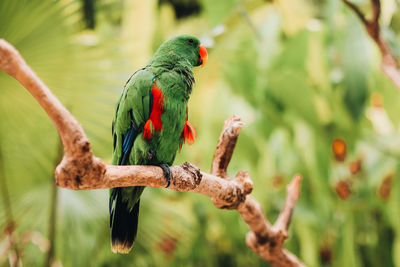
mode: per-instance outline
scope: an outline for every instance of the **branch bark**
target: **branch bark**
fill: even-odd
[[[381,36],[380,31],[379,19],[381,11],[381,5],[380,0],[371,0],[372,10],[372,15],[371,19],[367,19],[365,16],[357,6],[351,2],[347,0],[342,0],[359,18],[363,24],[369,36],[371,37],[378,47],[382,55],[381,69],[386,76],[391,79],[395,86],[400,90],[400,72],[398,68],[398,63],[391,50],[386,40]]]
[[[227,169],[237,141],[239,133],[243,125],[238,116],[232,116],[226,121],[215,151],[210,174],[201,171],[194,165],[186,162],[179,166],[172,166],[171,170],[173,178],[169,189],[184,192],[193,192],[209,196],[217,208],[228,209],[236,209],[248,225],[251,231],[247,236],[247,244],[252,250],[274,266],[305,266],[298,258],[283,248],[283,242],[288,236],[287,232],[294,207],[299,196],[301,176],[297,175],[287,187],[287,198],[283,209],[276,223],[272,226],[263,214],[260,204],[249,195],[254,187],[248,173],[241,171],[233,178],[228,178]],[[26,63],[15,48],[4,40],[0,39],[0,68],[20,82],[37,100],[47,113],[55,125],[61,138],[65,153],[61,162],[55,170],[55,181],[58,186],[70,189],[102,189],[115,187],[138,186],[165,187],[167,183],[161,168],[154,166],[121,166],[107,165],[100,159],[93,155],[90,143],[79,123],[51,92]]]
[[[271,225],[261,209],[261,206],[255,199],[247,194],[251,193],[252,184],[248,183],[248,192],[243,200],[238,205],[226,206],[216,206],[219,208],[232,208],[237,209],[243,219],[248,225],[251,231],[247,234],[246,243],[255,253],[274,266],[305,266],[297,257],[283,248],[283,243],[288,237],[288,229],[295,204],[300,195],[300,185],[302,177],[300,175],[296,175],[287,187],[287,194],[284,206],[275,224]],[[231,116],[225,123],[224,127],[221,133],[213,159],[211,173],[229,180],[251,181],[248,173],[243,171],[238,172],[234,179],[227,177],[227,169],[237,141],[239,133],[243,125],[238,116]]]

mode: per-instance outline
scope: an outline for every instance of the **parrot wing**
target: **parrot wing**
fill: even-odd
[[[114,146],[112,164],[117,165],[128,165],[137,163],[130,160],[130,155],[134,142],[138,135],[144,131],[145,125],[149,120],[153,105],[153,86],[155,83],[155,75],[151,72],[145,69],[141,69],[133,74],[126,84],[117,105],[112,127],[113,142]],[[143,187],[127,187],[123,188],[114,188],[110,189],[109,207],[112,247],[113,252],[128,253],[132,247],[136,236],[138,220],[140,197]]]
[[[145,123],[149,119],[152,107],[152,99],[153,97],[151,88],[154,82],[154,74],[146,69],[142,69],[133,74],[126,84],[119,100],[117,106],[112,129],[114,149],[113,158],[113,164],[118,165],[123,165],[134,164],[134,162],[128,162],[130,152],[133,146],[134,141],[139,134],[143,131]]]
[[[151,111],[153,97],[151,93],[152,84],[154,83],[154,74],[146,69],[141,69],[133,74],[127,82],[121,95],[116,107],[116,112],[112,124],[113,146],[113,155],[112,164],[117,165],[123,165],[136,164],[133,162],[129,162],[129,156],[136,138],[143,131],[145,123],[149,119]],[[110,225],[112,222],[115,210],[114,206],[118,191],[118,188],[111,188],[110,193],[109,211],[110,213]]]

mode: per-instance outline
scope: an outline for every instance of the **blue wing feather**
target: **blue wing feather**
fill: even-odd
[[[134,119],[132,113],[129,114],[132,116],[131,120],[133,125],[127,132],[127,133],[124,138],[122,148],[122,153],[120,158],[119,159],[118,165],[126,165],[126,163],[133,145],[133,143],[138,134],[138,127],[137,129],[135,122],[134,124]],[[149,104],[149,113],[150,115],[152,111],[153,101],[153,97],[151,89],[149,92],[149,99],[150,97]]]
[[[128,131],[124,138],[122,148],[122,153],[118,163],[118,165],[126,165],[127,161],[128,158],[133,145],[133,143],[137,135],[137,132],[134,127],[131,127]]]

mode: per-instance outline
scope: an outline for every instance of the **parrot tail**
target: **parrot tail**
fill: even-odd
[[[133,246],[136,237],[138,224],[139,207],[140,203],[140,198],[131,210],[129,207],[127,202],[122,202],[122,195],[120,191],[121,188],[114,188],[114,189],[110,197],[110,216],[111,238],[111,246],[112,252],[125,254],[129,253]]]

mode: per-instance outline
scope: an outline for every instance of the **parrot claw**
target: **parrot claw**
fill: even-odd
[[[164,178],[165,177],[167,181],[167,185],[166,188],[168,188],[170,186],[172,175],[170,168],[168,165],[169,164],[162,163],[164,164],[160,164],[159,167],[163,170],[164,174]]]
[[[147,159],[150,161],[154,158],[155,154],[151,149],[147,154]]]

